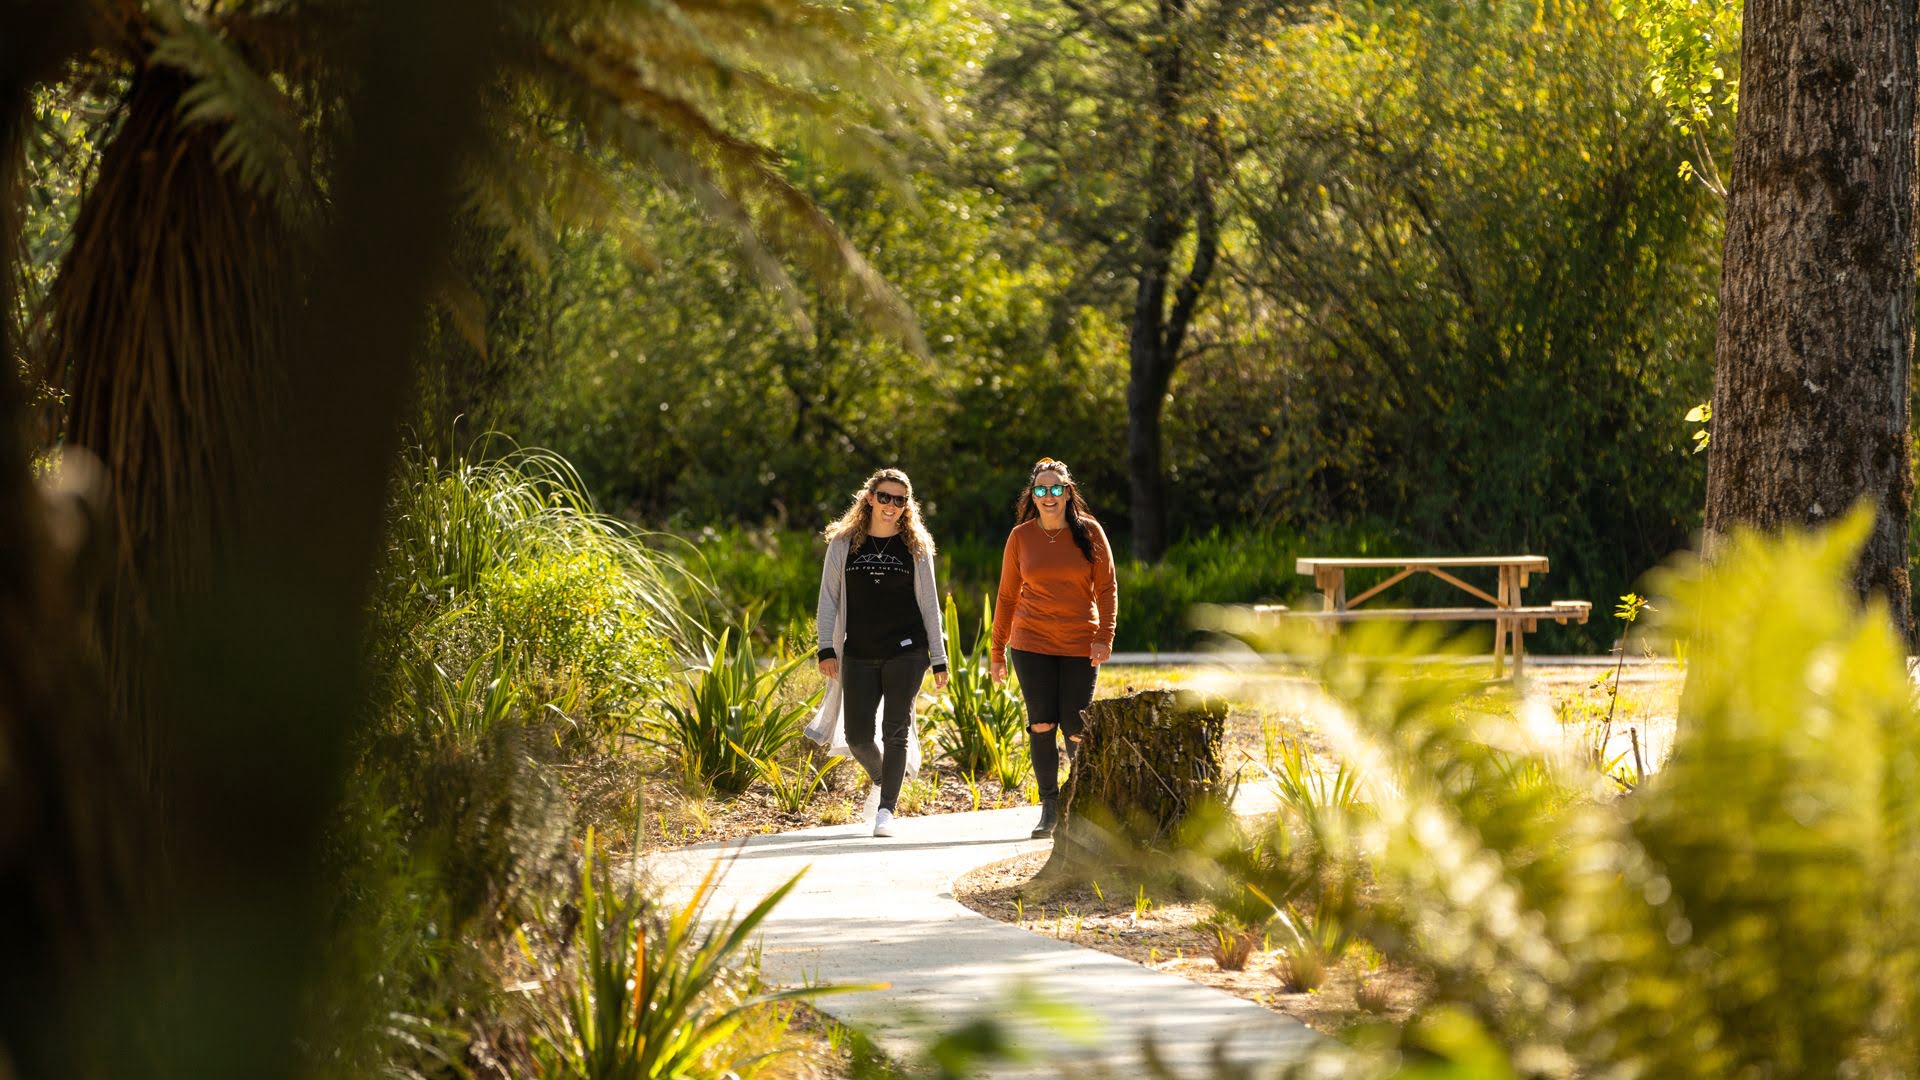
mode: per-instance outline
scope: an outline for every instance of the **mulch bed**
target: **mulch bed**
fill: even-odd
[[[1424,998],[1427,989],[1416,974],[1364,957],[1358,948],[1328,970],[1321,986],[1312,992],[1293,992],[1282,983],[1280,951],[1256,946],[1242,971],[1221,970],[1212,957],[1215,939],[1202,924],[1212,912],[1204,902],[1147,890],[1147,904],[1138,904],[1139,891],[1119,882],[1091,883],[1054,892],[1043,905],[1020,902],[1018,893],[1046,862],[1047,852],[1034,852],[973,870],[954,882],[955,899],[976,912],[1060,940],[1098,950],[1225,991],[1295,1019],[1320,1032],[1334,1034],[1365,1020],[1404,1021]],[[1365,986],[1371,1010],[1357,1000]]]

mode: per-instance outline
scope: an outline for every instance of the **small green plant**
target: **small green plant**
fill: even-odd
[[[791,764],[782,767],[776,755],[754,759],[759,778],[767,783],[780,809],[789,814],[798,814],[822,791],[826,790],[831,772],[847,759],[840,756],[824,757],[810,748],[804,748]],[[747,753],[737,744],[733,744],[736,752]]]
[[[442,745],[473,749],[510,717],[522,698],[517,673],[504,647],[498,646],[473,660],[457,675],[451,674],[439,660],[414,654],[404,668],[396,716]]]
[[[970,802],[970,809],[974,811],[980,810],[982,806],[982,792],[976,777],[970,774],[962,774],[961,779],[967,790]]]
[[[1310,993],[1318,989],[1325,981],[1328,966],[1326,957],[1314,945],[1306,944],[1293,947],[1284,952],[1276,966],[1276,974],[1283,990],[1290,993]]]
[[[1310,951],[1330,964],[1338,962],[1356,941],[1355,927],[1359,920],[1358,885],[1352,875],[1336,872],[1327,873],[1310,905],[1299,901],[1284,901],[1274,905],[1274,924],[1281,928],[1281,937],[1288,952]]]
[[[995,685],[990,677],[992,611],[990,598],[983,598],[983,619],[970,647],[962,652],[957,608],[950,593],[944,605],[943,626],[949,646],[950,674],[946,694],[930,709],[939,748],[964,776],[990,775],[999,781],[1003,790],[1016,790],[1031,769],[1025,729],[1025,707],[1011,674],[1003,685]]]
[[[1264,770],[1284,806],[1301,822],[1316,832],[1352,821],[1363,808],[1357,774],[1343,762],[1335,762],[1330,770],[1319,766],[1312,751],[1299,738],[1287,736],[1270,721],[1262,727],[1265,755]]]
[[[765,1061],[765,1051],[742,1052],[734,1040],[742,1025],[762,1006],[856,988],[813,986],[767,991],[741,975],[748,958],[744,948],[761,923],[800,880],[796,875],[738,918],[707,916],[718,867],[710,871],[687,903],[662,919],[631,886],[611,892],[599,879],[593,834],[589,831],[578,893],[579,939],[562,969],[545,967],[530,1053],[541,1075],[600,1080],[645,1080],[754,1074]],[[523,958],[542,968],[524,934],[519,937]]]
[[[787,682],[808,658],[801,655],[767,670],[761,670],[749,635],[742,633],[736,638],[728,629],[708,654],[704,664],[689,676],[685,699],[665,705],[662,716],[642,736],[676,755],[686,777],[726,796],[739,795],[760,773],[760,762],[772,759],[801,737],[802,722],[818,695],[792,701],[785,693]]]
[[[1249,927],[1232,916],[1217,914],[1202,925],[1211,938],[1212,958],[1219,969],[1225,971],[1239,971],[1244,969],[1261,935],[1258,930]]]
[[[896,806],[896,813],[905,816],[924,814],[933,808],[938,801],[939,791],[938,783],[931,776],[922,776],[905,781],[900,790]]]

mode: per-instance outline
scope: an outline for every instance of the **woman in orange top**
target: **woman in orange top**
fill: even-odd
[[[1033,837],[1051,836],[1058,814],[1059,731],[1064,733],[1070,759],[1079,741],[1083,710],[1092,702],[1098,666],[1111,656],[1117,610],[1117,589],[1114,563],[1104,530],[1086,508],[1065,464],[1047,457],[1038,461],[1017,503],[1016,523],[1005,546],[992,635],[991,677],[998,683],[1005,680],[1009,652],[1027,707],[1032,755],[1043,810]]]

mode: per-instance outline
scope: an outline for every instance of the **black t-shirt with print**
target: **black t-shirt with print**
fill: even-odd
[[[865,660],[886,660],[916,649],[927,649],[926,632],[916,599],[912,555],[904,537],[897,535],[883,538],[870,537],[849,553],[845,571],[848,609],[845,656]]]

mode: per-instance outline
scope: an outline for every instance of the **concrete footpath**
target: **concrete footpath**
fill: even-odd
[[[1216,1053],[1239,1065],[1275,1067],[1298,1060],[1322,1039],[1303,1025],[1234,996],[1085,947],[1068,944],[974,913],[953,899],[952,881],[974,868],[1048,845],[1026,838],[1038,811],[1020,808],[900,819],[895,838],[873,838],[867,824],[822,827],[659,853],[642,864],[666,900],[683,901],[716,859],[728,861],[711,914],[746,909],[804,868],[805,877],[762,927],[762,972],[774,984],[889,983],[888,990],[823,996],[814,1003],[824,1012],[867,1033],[895,1058],[911,1062],[932,1037],[985,1014],[1007,1023],[1036,1051],[1035,1061],[985,1072],[992,1077],[1053,1077],[1069,1070],[1106,1069],[1113,1077],[1142,1077],[1141,1043],[1151,1037],[1156,1054],[1181,1077],[1211,1077]],[[1086,1043],[1025,1018],[1012,997],[1023,986],[1047,999],[1077,1006],[1090,1020]]]

